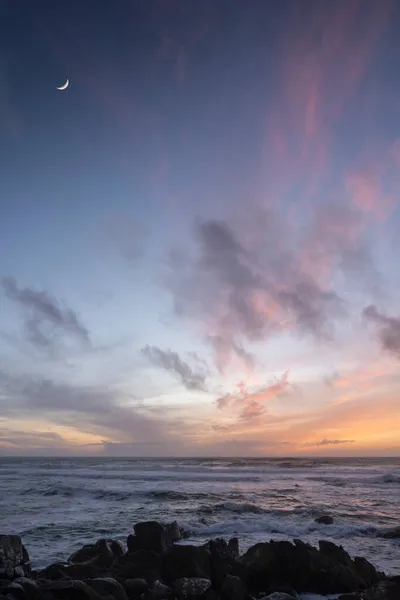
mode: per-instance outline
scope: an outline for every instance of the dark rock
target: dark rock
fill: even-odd
[[[169,539],[171,543],[178,542],[176,541],[180,541],[185,538],[185,533],[183,528],[179,527],[179,526],[176,520],[171,523],[167,524],[164,526],[167,533]]]
[[[26,595],[26,597],[30,600],[35,598],[37,591],[37,586],[38,588],[37,582],[31,579],[23,577],[18,577],[20,578],[15,579],[13,583],[16,583],[22,586],[25,591]]]
[[[102,568],[108,568],[116,558],[124,553],[124,549],[121,543],[115,540],[105,539],[100,539],[93,544],[89,544],[84,546],[69,557],[68,562],[81,564],[90,562],[97,565]]]
[[[281,585],[277,586],[272,587],[274,588],[269,588],[267,592],[264,596],[267,596],[272,594],[273,593],[277,592],[284,593],[290,596],[296,600],[297,600],[298,596],[297,592],[290,586],[288,585]]]
[[[201,597],[201,600],[220,600],[218,593],[211,587],[203,593]]]
[[[205,594],[211,587],[211,582],[209,579],[201,578],[182,578],[175,581],[174,588],[177,600],[196,600],[201,597],[203,599]]]
[[[70,563],[54,563],[38,573],[40,579],[47,579],[55,581],[64,579],[81,580],[100,577],[102,569],[100,566],[89,561],[85,563],[68,564]]]
[[[123,586],[114,579],[110,578],[96,578],[94,579],[89,579],[83,582],[88,585],[97,593],[101,596],[108,596],[116,600],[128,600],[128,597]]]
[[[164,578],[167,583],[174,583],[177,579],[188,578],[198,578],[211,579],[211,562],[210,553],[206,548],[192,545],[186,545],[182,546],[173,546],[164,554]]]
[[[66,581],[54,581],[44,584],[39,588],[37,600],[101,600],[102,597],[93,590],[90,586],[83,582],[74,580],[68,580]],[[112,600],[112,598],[107,598],[107,600]]]
[[[145,522],[141,522],[134,525],[134,529],[135,535],[129,535],[127,542],[129,551],[144,550],[151,550],[162,554],[168,550],[172,545],[172,541],[169,533],[164,526],[157,522],[153,521],[149,521]]]
[[[289,585],[299,592],[313,592],[322,594],[354,592],[366,587],[366,579],[381,578],[373,566],[357,565],[343,549],[330,542],[320,541],[319,550],[296,539],[294,545],[289,542],[274,542],[257,544],[248,550],[242,558],[242,562],[247,568],[248,583],[251,590],[259,591],[273,588],[280,585]]]
[[[237,558],[239,558],[239,541],[237,537],[234,537],[228,540],[228,549],[232,557]]]
[[[396,539],[400,538],[400,526],[397,527],[393,528],[392,528],[382,532],[381,536],[384,538],[389,539]]]
[[[238,551],[238,544],[232,540],[228,543],[222,539],[217,539],[209,541],[207,545],[211,556],[211,580],[216,589],[220,588],[227,575],[231,575],[245,580],[245,569],[242,563],[237,559]]]
[[[148,591],[148,600],[159,600],[168,599],[172,597],[173,593],[172,589],[161,582],[157,580],[153,583],[151,587]]]
[[[27,550],[23,545],[20,537],[16,535],[0,535],[0,578],[9,578],[11,579],[16,576],[23,576],[29,573],[30,568],[29,561],[29,556]]]
[[[129,552],[117,558],[111,566],[110,571],[113,576],[123,579],[129,579],[142,578],[151,583],[162,578],[162,559],[161,555],[153,551],[147,550],[140,550],[133,552]]]
[[[316,518],[315,521],[317,523],[326,525],[330,525],[334,523],[334,519],[329,515],[323,515],[321,516]]]
[[[146,580],[139,578],[133,579],[128,579],[123,582],[124,587],[128,597],[131,600],[135,600],[141,596],[141,594],[146,593],[148,589],[148,584]]]
[[[400,600],[400,577],[394,577],[382,582],[377,585],[367,590],[361,594],[362,600]]]
[[[284,592],[273,592],[273,593],[263,597],[263,598],[259,600],[293,600],[293,596],[288,594]]]
[[[24,589],[20,584],[13,582],[6,587],[6,588],[2,590],[5,595],[10,595],[17,600],[25,600],[27,599],[27,595]]]
[[[370,587],[378,583],[383,577],[383,573],[379,573],[371,563],[362,557],[354,557],[354,563],[355,569],[358,574],[363,582],[363,587]]]
[[[244,584],[240,578],[232,575],[227,575],[221,585],[220,590],[220,596],[221,600],[245,600],[249,599],[249,595],[246,588]]]
[[[360,594],[358,593],[352,593],[348,594],[344,594],[339,596],[337,600],[362,600],[362,598]]]

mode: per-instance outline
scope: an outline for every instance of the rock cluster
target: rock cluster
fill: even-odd
[[[318,549],[299,540],[258,543],[240,555],[237,537],[230,540],[214,539],[201,546],[175,544],[185,536],[176,523],[166,526],[153,521],[136,524],[127,541],[127,550],[116,540],[103,539],[83,547],[72,554],[67,561],[53,564],[40,571],[31,571],[27,552],[18,536],[0,536],[0,600],[253,600],[294,600],[302,591],[322,594],[343,593],[342,600],[400,600],[400,581],[388,579],[363,558],[352,559],[343,548],[326,541],[320,541]]]

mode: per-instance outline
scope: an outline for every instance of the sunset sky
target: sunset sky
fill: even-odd
[[[1,0],[0,11],[0,455],[254,456],[331,456],[400,455],[400,77],[400,5],[394,0],[193,0],[119,0],[115,2],[34,0]],[[69,78],[69,89],[57,90]]]

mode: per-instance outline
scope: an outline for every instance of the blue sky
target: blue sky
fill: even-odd
[[[0,453],[19,454],[241,455],[266,454],[398,455],[400,448],[399,375],[400,339],[398,247],[399,213],[400,123],[396,33],[399,16],[396,2],[364,3],[352,0],[267,3],[260,0],[189,3],[182,1],[61,2],[2,2],[0,32],[0,162]],[[64,91],[56,90],[68,77],[71,85]]]

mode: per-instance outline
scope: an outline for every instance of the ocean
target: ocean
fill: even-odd
[[[76,549],[101,537],[112,537],[125,542],[135,522],[149,520],[168,522],[175,520],[191,534],[187,542],[200,543],[214,537],[239,537],[242,551],[256,542],[298,538],[313,543],[323,538],[340,544],[352,555],[363,556],[388,574],[400,574],[400,540],[380,538],[381,531],[400,525],[400,459],[379,458],[373,459],[196,459],[0,458],[0,533],[20,534],[30,554],[34,568],[41,568],[55,561],[64,560]],[[334,525],[319,525],[313,519],[322,514],[330,514],[334,520]]]

